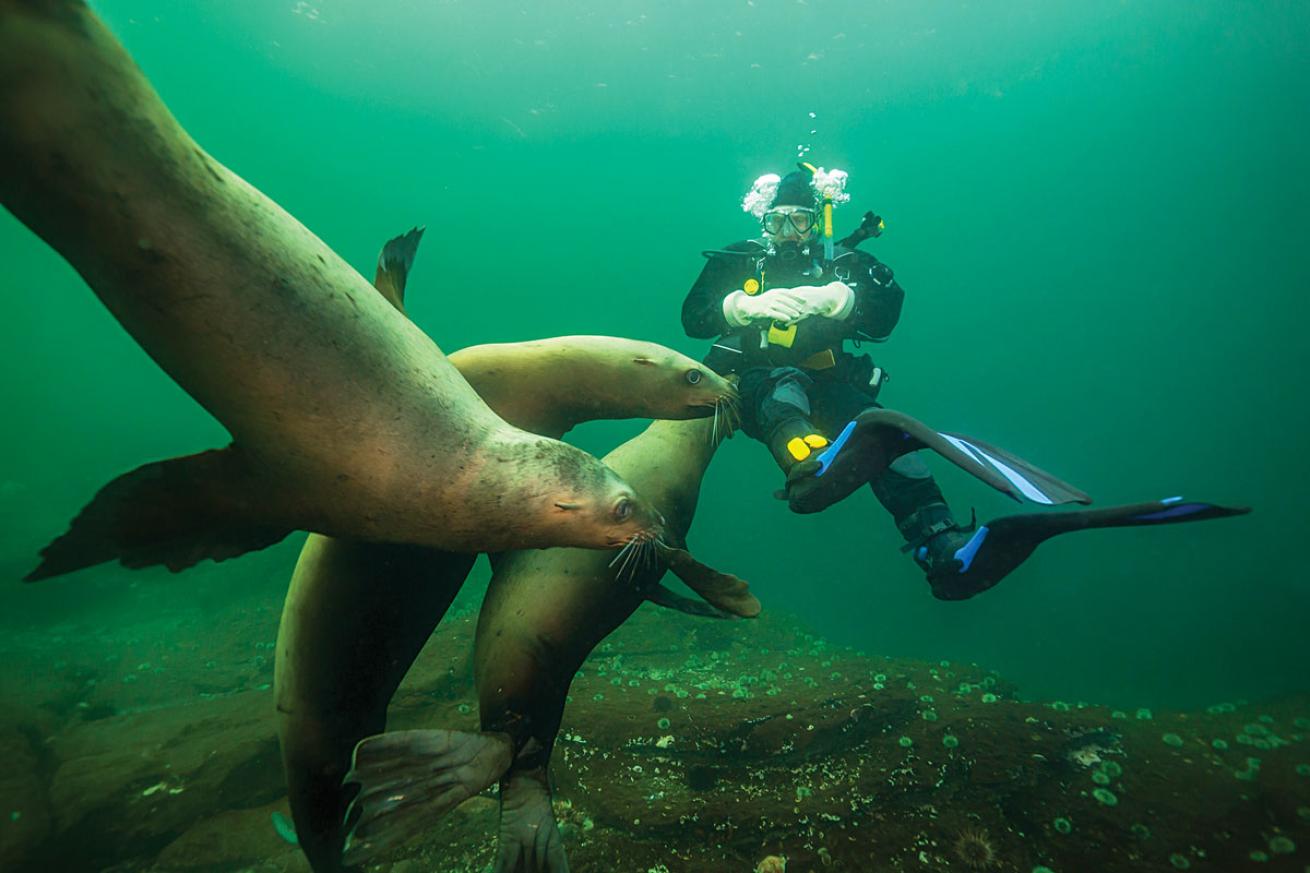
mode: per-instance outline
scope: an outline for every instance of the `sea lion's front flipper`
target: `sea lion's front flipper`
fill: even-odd
[[[529,771],[511,773],[500,785],[500,812],[497,853],[493,873],[568,873],[568,864],[561,836],[554,816],[544,768],[537,768]]]
[[[934,567],[928,578],[937,598],[950,600],[965,599],[992,587],[1031,555],[1038,545],[1054,536],[1073,531],[1096,528],[1170,524],[1241,515],[1251,511],[1243,507],[1225,507],[1207,503],[1171,498],[1165,500],[1109,507],[1101,509],[1027,514],[1001,517],[978,527],[969,541],[955,553],[953,560]]]
[[[361,787],[345,814],[346,838],[342,861],[348,866],[367,864],[379,854],[423,833],[435,819],[496,782],[509,768],[513,751],[510,738],[504,733],[471,733],[443,730],[393,731],[364,739],[355,748],[352,768],[343,779],[344,784],[357,784]]]
[[[41,550],[42,563],[24,579],[35,582],[116,559],[129,568],[163,565],[176,573],[207,558],[217,562],[270,546],[286,537],[292,528],[267,523],[261,519],[262,498],[238,449],[228,448],[146,464],[107,483],[71,523],[68,531]]]
[[[408,232],[388,241],[380,252],[373,286],[398,310],[404,312],[404,298],[408,275],[413,263],[419,243],[426,228],[416,227]]]
[[[661,607],[695,616],[722,619],[734,619],[740,617],[704,601],[686,597],[678,594],[663,585],[655,584],[645,590],[646,600]]]
[[[660,555],[668,564],[669,569],[690,588],[710,604],[734,615],[746,618],[754,618],[760,614],[762,607],[758,599],[750,593],[748,584],[737,576],[715,570],[698,561],[685,550],[666,546],[660,548]]]

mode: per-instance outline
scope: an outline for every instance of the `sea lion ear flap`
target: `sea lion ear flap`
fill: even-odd
[[[633,361],[635,364],[651,366],[655,366],[655,361],[648,357],[642,356],[634,357]]]
[[[565,511],[570,511],[577,510],[582,508],[582,504],[575,502],[556,501],[554,505],[558,508]]]

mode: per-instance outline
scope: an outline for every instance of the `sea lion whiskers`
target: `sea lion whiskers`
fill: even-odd
[[[653,538],[647,538],[638,546],[638,559],[640,568],[650,568],[654,566],[656,562],[655,557],[656,548],[653,542]]]
[[[625,556],[625,554],[635,545],[635,539],[628,541],[624,546],[617,550],[614,557],[607,566],[612,567]]]
[[[639,538],[632,553],[633,560],[623,569],[627,571],[627,582],[635,583],[638,572],[645,567],[650,543],[650,537],[644,536]],[[623,578],[621,573],[619,579]]]
[[[616,580],[622,580],[631,565],[632,558],[636,551],[636,541],[635,540],[623,549],[624,558],[615,575]]]
[[[633,581],[638,570],[651,565],[656,543],[661,537],[652,531],[640,531],[633,535],[628,542],[610,563],[611,567],[622,559],[615,576],[617,581]]]
[[[738,427],[740,415],[738,401],[735,394],[723,394],[716,398],[714,409],[714,419],[710,438],[713,445],[717,445],[720,441],[720,417],[723,421],[723,431],[722,440],[730,437]]]

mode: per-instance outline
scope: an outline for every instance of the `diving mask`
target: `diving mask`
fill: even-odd
[[[796,233],[803,235],[808,233],[815,227],[817,220],[817,213],[813,210],[801,208],[787,212],[776,210],[766,212],[762,219],[763,229],[768,233],[776,235],[784,232],[785,228],[789,223]]]

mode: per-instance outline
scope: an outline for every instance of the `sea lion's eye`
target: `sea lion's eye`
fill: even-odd
[[[702,372],[697,369],[693,369],[686,372],[686,379],[688,383],[694,385],[699,383],[703,376]]]
[[[622,498],[617,504],[614,511],[615,519],[620,522],[626,521],[632,515],[632,501],[627,498]]]

